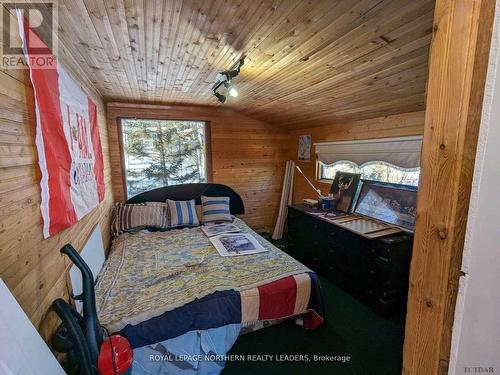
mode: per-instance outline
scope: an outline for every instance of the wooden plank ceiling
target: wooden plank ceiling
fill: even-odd
[[[230,98],[225,105],[257,119],[291,128],[370,118],[424,109],[429,47],[431,38],[434,0],[326,0],[322,1],[216,0],[204,1],[177,0],[59,0],[59,39],[77,60],[85,74],[106,100],[160,103],[184,103],[220,106],[210,90],[218,71],[227,69],[244,54],[246,59],[240,75],[233,81],[240,93],[238,98]]]

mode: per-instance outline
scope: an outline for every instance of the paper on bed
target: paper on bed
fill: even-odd
[[[217,224],[211,224],[202,226],[201,228],[204,234],[208,237],[210,237],[218,235],[225,233],[237,233],[241,231],[237,226],[231,223],[219,223]]]
[[[267,251],[253,236],[247,233],[228,233],[209,238],[216,249],[221,256],[235,256],[255,254],[265,252]]]

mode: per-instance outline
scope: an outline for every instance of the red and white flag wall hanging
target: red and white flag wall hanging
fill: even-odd
[[[87,214],[103,200],[105,191],[103,171],[103,158],[97,121],[97,109],[95,104],[63,69],[58,63],[55,69],[37,66],[37,59],[29,57],[36,55],[30,46],[45,45],[18,10],[19,29],[23,45],[23,50],[30,69],[30,75],[35,95],[36,127],[36,144],[41,172],[41,210],[43,218],[43,232],[45,239],[71,226]]]

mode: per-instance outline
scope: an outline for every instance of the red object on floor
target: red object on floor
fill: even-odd
[[[324,320],[322,317],[313,310],[311,310],[303,316],[304,327],[307,329],[313,330],[317,328],[321,325],[323,324]]]
[[[120,375],[128,371],[132,364],[133,358],[133,352],[127,339],[119,335],[111,335],[111,344],[109,337],[105,337],[101,347],[98,359],[98,368],[101,375],[113,375],[117,374]],[[112,348],[114,353],[114,368],[113,365]]]

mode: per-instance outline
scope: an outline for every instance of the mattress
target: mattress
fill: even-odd
[[[305,324],[313,328],[322,322],[323,310],[319,283],[316,274],[254,232],[241,219],[235,219],[235,224],[244,232],[250,233],[269,251],[245,256],[221,257],[199,227],[178,229],[162,232],[151,232],[143,231],[133,234],[124,234],[113,241],[109,257],[99,275],[96,287],[96,300],[100,322],[111,332],[119,332],[128,338],[134,348],[160,342],[194,330],[204,330],[231,324],[286,317],[305,314]]]

